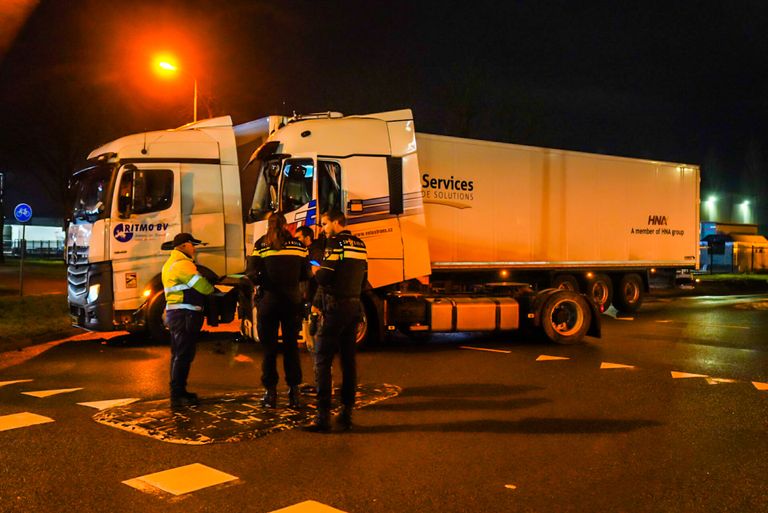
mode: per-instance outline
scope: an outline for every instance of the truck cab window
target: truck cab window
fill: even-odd
[[[289,212],[295,210],[308,203],[312,200],[313,196],[314,165],[312,160],[306,159],[292,160],[286,161],[283,171],[282,201],[281,205],[282,211]]]
[[[341,210],[341,171],[340,166],[337,162],[325,161],[318,161],[319,172],[318,177],[318,184],[320,213],[333,209]]]
[[[171,206],[173,199],[173,172],[169,170],[143,170],[124,171],[118,189],[118,211],[121,216],[127,217],[133,214],[144,214],[164,210]]]
[[[259,221],[265,219],[269,213],[277,210],[278,198],[277,191],[281,165],[280,161],[275,160],[273,161],[266,161],[262,166],[258,177],[251,208],[250,215],[252,221]]]

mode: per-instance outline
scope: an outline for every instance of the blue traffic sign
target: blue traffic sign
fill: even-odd
[[[28,204],[24,203],[20,203],[15,207],[14,211],[14,215],[17,221],[23,223],[28,222],[32,217],[32,208]]]

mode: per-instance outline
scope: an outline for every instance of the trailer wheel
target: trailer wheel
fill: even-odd
[[[541,324],[548,339],[559,344],[574,344],[582,341],[591,323],[591,311],[586,299],[580,294],[570,291],[560,291],[553,294],[547,299],[541,312]]]
[[[613,299],[613,289],[611,280],[606,274],[596,274],[588,281],[587,293],[594,301],[600,311],[602,312],[609,308]]]
[[[641,277],[636,273],[622,275],[618,281],[614,290],[614,306],[621,312],[632,313],[637,311],[640,307],[643,301],[643,282]]]
[[[164,322],[166,302],[164,292],[160,291],[151,298],[148,307],[146,321],[147,329],[151,338],[155,341],[162,344],[170,344],[170,333]]]
[[[576,292],[580,291],[579,283],[575,276],[571,274],[561,274],[554,277],[552,281],[552,288],[555,288],[564,290],[568,290]]]

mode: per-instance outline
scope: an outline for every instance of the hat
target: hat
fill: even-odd
[[[189,242],[195,245],[204,244],[199,240],[194,238],[191,233],[182,232],[175,236],[172,242],[168,241],[164,242],[161,247],[162,250],[169,250],[177,247],[185,243]]]

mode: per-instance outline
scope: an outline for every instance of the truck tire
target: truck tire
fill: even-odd
[[[361,301],[362,311],[361,320],[358,324],[357,328],[355,341],[358,348],[375,346],[378,342],[377,319],[375,308],[372,303],[364,297]]]
[[[597,273],[589,280],[586,293],[595,303],[600,311],[603,312],[609,308],[613,299],[613,287],[610,278],[604,274]]]
[[[170,344],[170,333],[164,322],[164,318],[166,302],[164,292],[160,291],[151,298],[147,310],[146,324],[148,333],[153,340],[162,344]]]
[[[590,326],[592,316],[590,307],[583,295],[570,291],[559,291],[550,295],[545,302],[540,314],[540,322],[545,335],[550,341],[562,344],[574,344],[582,341]]]
[[[559,274],[553,278],[552,283],[550,287],[564,290],[568,290],[576,292],[580,292],[579,282],[574,275],[570,274]]]
[[[640,275],[633,273],[623,275],[618,279],[614,289],[614,305],[618,311],[626,313],[632,313],[637,311],[640,307],[643,301],[644,295],[643,282]]]

